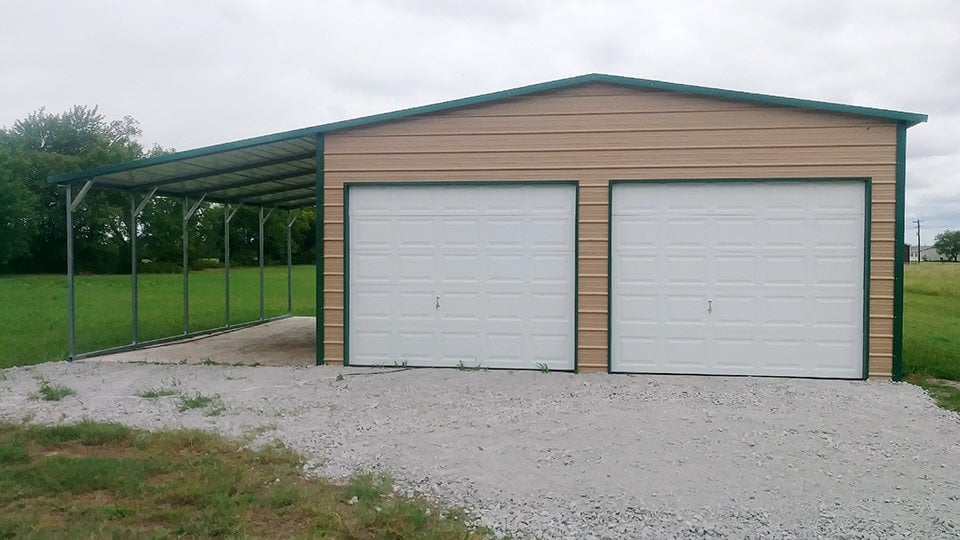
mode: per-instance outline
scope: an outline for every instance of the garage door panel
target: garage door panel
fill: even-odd
[[[658,283],[660,272],[659,257],[655,255],[639,255],[621,253],[614,255],[614,259],[619,263],[618,266],[623,269],[621,274],[619,283],[625,286],[630,285],[644,285],[651,286]]]
[[[496,367],[536,369],[537,362],[549,360],[552,369],[573,369],[574,352],[575,213],[577,196],[573,186],[431,186],[350,186],[348,216],[350,240],[349,294],[351,299],[348,361],[356,366],[382,362],[383,356],[402,360],[409,365],[435,366],[478,365]],[[354,229],[355,222],[388,220],[389,225]],[[357,343],[367,333],[376,337],[371,343]],[[393,254],[385,260],[384,252]]]
[[[721,250],[714,258],[713,262],[715,270],[715,274],[714,283],[719,287],[750,285],[754,283],[758,280],[758,271],[757,256],[751,255],[733,255],[723,254]]]
[[[396,281],[404,285],[416,285],[431,284],[435,281],[437,265],[435,257],[429,254],[398,253],[387,260],[379,255],[370,256],[357,253],[356,258],[355,268],[351,267],[351,273],[357,275],[357,281],[362,282],[366,274],[378,272],[376,281],[380,283],[391,283],[395,280],[390,271],[396,272]]]
[[[518,236],[518,231],[522,229],[523,219],[519,217],[505,217],[495,218],[491,217],[486,220],[486,244],[488,249],[522,249],[523,244]]]
[[[783,182],[693,183],[619,184],[613,187],[611,234],[611,364],[613,371],[643,371],[677,373],[713,373],[829,377],[858,377],[862,375],[864,183]]]
[[[713,311],[706,314],[712,317],[714,324],[722,327],[739,326],[755,326],[757,322],[757,315],[760,310],[760,299],[753,295],[745,294],[736,296],[726,295],[711,296],[709,304]]]
[[[395,341],[395,339],[392,332],[387,330],[381,331],[365,331],[357,333],[357,354],[363,357],[371,364],[391,364],[395,361],[391,354],[387,354],[389,344]]]
[[[631,217],[619,221],[618,224],[623,240],[618,246],[618,252],[625,254],[635,250],[648,251],[654,251],[658,248],[656,239],[660,238],[660,223],[653,217],[645,218]]]
[[[862,259],[850,256],[819,256],[812,261],[813,281],[819,286],[838,285],[856,288],[862,285],[863,275]]]
[[[709,267],[706,265],[707,261],[707,255],[689,255],[671,254],[663,257],[660,263],[664,270],[664,274],[666,278],[665,285],[704,285],[707,283]]]
[[[690,295],[669,294],[662,296],[666,307],[666,315],[664,323],[668,325],[674,325],[678,324],[689,325],[706,325],[706,303],[704,295]]]
[[[659,319],[659,310],[662,303],[658,295],[648,294],[625,294],[618,306],[618,310],[615,314],[618,320],[624,324],[635,323],[656,323]]]

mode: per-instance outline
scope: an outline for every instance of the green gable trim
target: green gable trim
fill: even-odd
[[[738,91],[603,74],[588,74],[423,106],[288,131],[128,162],[50,176],[48,183],[74,183],[104,175],[238,150],[301,138],[311,138],[323,133],[362,127],[473,106],[480,105],[592,83],[603,83],[641,89],[674,92],[720,99],[751,102],[760,104],[798,108],[807,110],[864,116],[901,123],[908,127],[927,121],[927,115],[883,109],[864,107]]]
[[[713,88],[602,74],[588,74],[455,100],[328,124],[319,127],[327,131],[342,130],[417,116],[484,104],[592,83],[603,83],[641,89],[674,92],[715,98],[846,114],[873,117],[915,125],[927,121],[927,115],[905,112],[816,101]]]

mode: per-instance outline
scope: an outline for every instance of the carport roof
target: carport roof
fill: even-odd
[[[325,133],[392,121],[591,83],[605,83],[641,89],[666,91],[739,101],[877,118],[912,126],[927,120],[927,116],[922,114],[847,105],[601,74],[589,74],[456,100],[315,126],[111,165],[50,176],[47,181],[54,184],[76,184],[93,180],[97,187],[149,192],[172,196],[199,197],[204,194],[208,201],[260,205],[281,208],[296,208],[315,204],[317,136]]]

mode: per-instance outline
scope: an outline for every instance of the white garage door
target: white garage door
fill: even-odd
[[[574,352],[576,191],[572,184],[522,185],[483,185],[350,186],[348,193],[348,284],[348,363],[354,365],[462,366],[492,368],[574,370]]]
[[[612,189],[611,254],[611,371],[623,372],[727,374],[846,378],[859,378],[863,375],[864,182],[799,182],[631,183],[615,184]]]

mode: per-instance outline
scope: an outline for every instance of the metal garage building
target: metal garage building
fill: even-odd
[[[444,366],[654,373],[729,374],[840,378],[899,377],[901,353],[903,217],[906,129],[927,119],[922,115],[604,75],[587,75],[492,94],[257,138],[51,178],[52,182],[117,188],[280,208],[317,204],[319,229],[317,360],[318,364]]]

